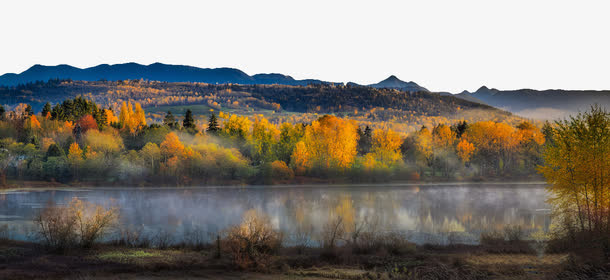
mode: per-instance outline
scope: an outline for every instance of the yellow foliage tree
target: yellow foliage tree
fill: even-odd
[[[83,159],[83,152],[81,148],[79,147],[78,143],[75,142],[70,145],[68,153],[68,159],[72,164],[76,164],[81,162],[80,161]]]
[[[301,175],[305,173],[305,172],[313,167],[313,163],[310,155],[304,142],[300,141],[295,144],[295,147],[291,157],[291,163],[295,170],[295,173]]]
[[[125,130],[131,133],[131,134],[135,134],[140,128],[146,125],[145,113],[140,104],[135,102],[135,113],[131,102],[126,102],[128,103],[123,102],[121,108],[119,116],[119,122],[121,129]]]
[[[378,163],[383,167],[390,167],[394,165],[401,160],[402,156],[399,150],[402,143],[403,142],[399,134],[390,129],[386,130],[377,129],[373,131],[372,140],[372,151],[369,156],[367,155],[365,162],[365,166],[370,168],[371,163],[371,157]]]
[[[303,141],[306,153],[300,155],[308,157],[299,160],[307,163],[311,166],[309,162],[326,169],[335,168],[342,170],[351,167],[357,153],[357,144],[358,136],[355,121],[344,119],[328,115],[326,115],[311,123],[306,129]]]
[[[276,126],[272,124],[265,118],[261,115],[257,115],[255,118],[252,130],[252,149],[253,157],[254,161],[259,163],[270,162],[275,159],[274,150],[274,146],[278,143],[280,133]]]
[[[220,117],[223,118],[223,117],[228,118],[223,122],[223,126],[222,130],[223,134],[228,136],[233,139],[242,140],[247,140],[249,135],[250,128],[252,123],[246,116],[228,115],[221,112]]]
[[[548,189],[553,195],[549,201],[553,207],[554,214],[562,220],[565,232],[571,235],[571,240],[581,237],[587,241],[594,241],[595,247],[608,246],[610,233],[610,174],[610,120],[610,113],[595,105],[590,111],[579,115],[568,120],[558,122],[552,133],[552,141],[545,150],[544,157],[544,165],[538,169],[545,177],[548,183]],[[575,235],[579,232],[588,234]],[[600,246],[601,242],[606,243]]]
[[[104,113],[106,117],[106,121],[105,125],[110,125],[110,124],[119,122],[119,118],[117,118],[112,110],[108,109],[104,109]]]

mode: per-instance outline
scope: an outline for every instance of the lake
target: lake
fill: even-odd
[[[0,193],[0,225],[7,224],[11,231],[11,238],[24,240],[32,237],[28,234],[33,228],[32,219],[49,200],[63,205],[75,197],[101,204],[115,203],[121,208],[121,227],[135,229],[153,236],[161,233],[171,237],[174,242],[180,242],[189,234],[197,233],[207,239],[214,238],[219,231],[239,223],[247,210],[254,209],[266,213],[275,228],[284,231],[288,245],[304,234],[310,236],[313,241],[332,217],[341,216],[345,222],[348,231],[363,224],[374,225],[377,230],[397,232],[413,242],[441,244],[455,243],[476,244],[481,232],[501,229],[508,225],[520,225],[525,232],[548,230],[550,222],[549,206],[545,202],[547,194],[543,184],[533,183],[469,183],[465,184],[406,184],[339,186],[278,186],[163,188],[87,188],[7,191]]]

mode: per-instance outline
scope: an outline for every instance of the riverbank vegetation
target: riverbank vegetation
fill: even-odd
[[[6,179],[75,182],[95,184],[146,184],[151,182],[174,185],[209,184],[260,184],[302,182],[370,182],[396,180],[470,180],[505,177],[530,178],[535,176],[535,167],[542,162],[541,153],[547,137],[538,125],[524,121],[515,126],[502,122],[493,121],[438,123],[430,127],[423,126],[411,133],[384,128],[372,129],[354,119],[325,114],[310,122],[274,122],[262,115],[240,115],[222,112],[209,111],[204,125],[197,124],[193,113],[188,109],[181,118],[168,111],[159,123],[150,121],[140,103],[123,102],[119,110],[104,108],[85,98],[79,97],[53,105],[48,103],[36,114],[30,105],[23,104],[3,113],[0,122],[0,174],[3,184]]]

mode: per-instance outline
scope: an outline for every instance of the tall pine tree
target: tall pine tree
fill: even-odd
[[[220,128],[218,124],[217,118],[214,113],[212,113],[209,119],[207,131],[213,134],[218,133],[216,132],[220,131]]]
[[[192,115],[192,111],[189,109],[187,109],[183,122],[183,127],[188,130],[186,131],[192,132],[197,129],[196,128],[195,123]]]
[[[166,126],[167,126],[172,129],[176,128],[178,127],[178,123],[175,119],[174,115],[170,112],[172,111],[168,111],[166,115],[163,120],[163,124]]]
[[[50,114],[51,110],[52,110],[51,105],[48,101],[44,106],[41,112],[41,115],[43,118],[47,116],[47,114]]]

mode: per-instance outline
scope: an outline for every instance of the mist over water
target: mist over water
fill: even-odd
[[[121,227],[138,229],[152,236],[161,232],[170,235],[174,242],[181,242],[189,233],[198,232],[208,239],[213,239],[219,231],[240,223],[244,212],[254,208],[270,216],[273,226],[285,233],[287,245],[297,236],[307,234],[313,241],[333,215],[341,215],[349,228],[364,221],[375,224],[380,231],[398,232],[411,241],[421,244],[425,243],[444,244],[451,243],[477,243],[481,232],[500,229],[509,225],[520,225],[525,232],[547,230],[550,220],[544,184],[458,184],[454,185],[411,185],[407,186],[385,185],[351,186],[320,186],[177,188],[101,188],[70,190],[66,189],[35,191],[21,191],[0,193],[0,225],[8,224],[15,239],[29,239],[27,232],[31,230],[33,217],[50,200],[60,203],[68,203],[74,196],[100,204],[114,203],[120,207]]]

